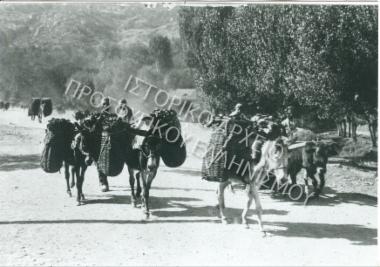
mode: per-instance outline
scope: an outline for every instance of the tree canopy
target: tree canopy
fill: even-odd
[[[179,12],[179,28],[189,67],[196,69],[196,85],[207,95],[210,107],[223,111],[230,110],[237,101],[245,104],[247,112],[281,113],[287,105],[293,105],[301,111],[313,111],[321,118],[332,118],[340,113],[354,109],[354,98],[357,94],[362,105],[369,109],[377,108],[377,43],[378,27],[377,6],[322,6],[286,5],[282,6],[248,5],[234,8],[230,7],[183,7]]]

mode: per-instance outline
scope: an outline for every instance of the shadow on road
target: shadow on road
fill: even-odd
[[[20,170],[35,169],[40,167],[40,155],[38,154],[31,154],[29,155],[15,155],[17,156],[9,155],[1,155],[0,158],[0,171],[9,171]]]
[[[362,226],[353,224],[336,224],[314,223],[278,222],[264,222],[267,225],[283,228],[280,230],[271,230],[270,233],[276,236],[290,237],[307,238],[319,239],[323,238],[328,239],[345,239],[351,241],[353,245],[377,245],[377,229],[371,228],[366,228]],[[159,219],[147,220],[116,220],[94,219],[80,219],[58,220],[36,220],[14,221],[0,221],[0,225],[20,225],[53,224],[105,224],[146,224],[169,223],[220,223],[219,219],[211,217],[207,219],[175,219],[171,220],[158,218]],[[207,209],[211,207],[203,207]]]
[[[310,223],[278,222],[266,223],[273,226],[282,227],[283,229],[279,230],[275,230],[270,233],[278,236],[291,237],[314,238],[318,239],[323,238],[335,239],[338,238],[345,239],[351,241],[355,245],[377,245],[377,229],[363,227],[363,226],[351,224],[334,224],[314,223]]]
[[[164,169],[160,171],[164,173],[166,172],[180,174],[192,176],[199,177],[201,177],[201,171],[199,170],[183,169],[176,169],[170,170]]]
[[[197,206],[197,202],[201,201],[201,199],[184,197],[160,197],[150,196],[150,208],[152,215],[162,218],[185,217],[206,217],[215,218],[219,215],[216,206]],[[88,199],[83,202],[87,205],[98,204],[118,204],[129,205],[131,204],[131,200],[130,196],[125,196],[110,194],[108,195],[91,195],[90,198],[94,197],[97,199]],[[243,206],[241,209],[231,208],[226,208],[225,211],[226,215],[231,218],[240,218],[243,210]],[[272,209],[264,209],[264,214],[281,215],[287,215],[289,211]],[[247,216],[250,216],[256,212],[255,209],[251,209]],[[194,222],[199,222],[199,220],[195,220]]]
[[[173,203],[173,202],[167,204],[170,205],[166,208],[177,208],[177,210],[155,210],[151,213],[159,217],[207,217],[214,216],[214,217],[218,215],[218,211],[216,206],[191,206],[180,203]],[[242,213],[243,209],[230,208],[226,207],[225,212],[226,216],[230,218],[240,218]],[[288,214],[288,211],[282,210],[268,209],[264,209],[263,213],[266,214],[280,215],[284,215]],[[256,210],[251,209],[247,216],[251,216]]]
[[[325,187],[322,195],[318,197],[310,197],[307,202],[307,206],[334,206],[342,204],[354,204],[362,206],[366,206],[377,207],[377,198],[373,196],[368,195],[359,193],[347,193],[343,192],[341,193],[329,187]],[[306,198],[305,194],[298,200],[293,200],[285,193],[279,192],[275,194],[273,193],[269,193],[272,199],[282,202],[286,202],[290,203],[294,205],[304,205],[305,198]]]
[[[339,193],[335,191],[332,196],[328,195],[332,193],[326,193],[326,195],[324,195],[318,198],[312,198],[308,203],[309,206],[333,206],[338,205],[344,203],[354,204],[362,206],[368,206],[377,207],[377,198],[375,197],[359,193]]]
[[[190,192],[195,191],[212,192],[216,192],[216,190],[215,189],[197,188],[190,187],[186,188],[176,187],[164,187],[160,186],[158,187],[154,186],[153,185],[152,190],[177,190]],[[112,189],[117,189],[114,191],[130,191],[130,187],[128,186],[110,186],[111,190],[109,191],[112,191]]]
[[[377,162],[367,162],[367,164],[372,163],[369,165],[365,165],[363,161],[363,160],[358,159],[353,157],[348,157],[344,158],[339,158],[329,159],[329,164],[338,164],[341,166],[349,167],[354,168],[360,170],[369,172],[370,171],[377,171]]]
[[[0,221],[0,225],[13,225],[18,224],[22,225],[35,224],[97,224],[101,224],[105,223],[110,224],[145,224],[168,223],[195,223],[210,222],[219,223],[219,220],[215,219],[211,219],[205,220],[207,219],[197,220],[115,220],[93,219],[72,219],[68,220],[39,220],[17,221]]]

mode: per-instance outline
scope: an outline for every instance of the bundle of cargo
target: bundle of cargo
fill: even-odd
[[[224,146],[226,142],[227,138],[226,127],[218,127],[213,129],[210,139],[205,156],[203,157],[202,166],[202,178],[208,181],[221,182],[226,181],[228,178],[225,169],[226,160]]]
[[[69,121],[65,119],[57,119],[53,118],[48,122],[44,142],[44,148],[41,156],[40,163],[43,170],[48,173],[54,173],[59,171],[62,166],[64,160],[69,162],[73,162],[73,155],[71,149],[71,143],[74,137],[74,125]]]
[[[150,132],[154,135],[161,137],[160,155],[163,161],[167,167],[179,167],[185,162],[186,158],[186,146],[183,139],[181,131],[181,125],[176,112],[173,110],[159,109],[155,109],[150,115],[153,119]]]
[[[28,112],[28,116],[38,116],[40,110],[41,100],[40,98],[32,98],[32,101],[29,107]]]
[[[100,146],[100,150],[98,158],[96,159],[97,163],[97,167],[99,172],[107,176],[117,176],[122,172],[128,153],[132,153],[132,144],[134,137],[129,130],[130,129],[129,124],[118,119],[115,114],[111,114],[107,115],[103,115],[99,121],[102,130],[101,135]]]
[[[167,167],[175,168],[180,166],[185,162],[187,154],[186,150],[186,146],[182,137],[181,135],[176,142],[172,143],[168,142],[164,142],[160,147],[160,155],[163,161]]]
[[[250,172],[246,169],[251,165],[252,159],[252,150],[251,146],[256,135],[255,133],[251,135],[250,132],[254,130],[250,121],[231,118],[227,118],[220,126],[213,129],[208,147],[202,163],[202,178],[208,181],[212,181],[221,182],[225,181],[229,178],[234,178],[243,179]],[[248,135],[250,140],[246,140]]]
[[[42,108],[42,112],[44,116],[45,117],[50,116],[52,114],[53,108],[52,100],[49,98],[42,98],[41,103]]]

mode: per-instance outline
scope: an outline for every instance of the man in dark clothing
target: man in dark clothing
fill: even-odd
[[[101,113],[108,113],[108,115],[111,111],[110,99],[107,97],[105,97],[102,101],[101,109]]]
[[[133,119],[133,113],[131,108],[127,105],[127,100],[125,99],[121,99],[118,106],[116,109],[117,116],[123,121],[128,123],[132,123]]]
[[[98,123],[102,123],[105,117],[111,114],[111,110],[110,99],[107,97],[106,97],[102,100],[101,111],[101,115],[99,119],[98,118]],[[108,180],[106,175],[100,172],[98,172],[100,186],[102,192],[106,192],[109,191],[109,187]]]

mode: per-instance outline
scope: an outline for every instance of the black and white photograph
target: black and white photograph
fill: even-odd
[[[379,266],[378,227],[378,2],[367,2],[242,2],[212,1],[207,3],[186,1],[148,2],[43,2],[0,1],[0,266]]]

